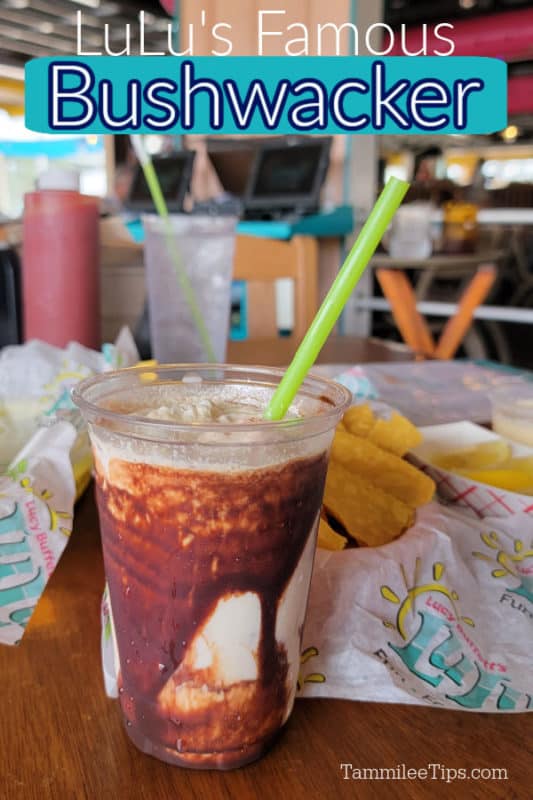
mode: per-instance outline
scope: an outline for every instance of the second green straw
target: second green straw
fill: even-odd
[[[190,311],[192,319],[204,348],[208,362],[215,363],[216,358],[210,336],[196,298],[194,289],[183,265],[179,251],[175,240],[175,236],[164,196],[152,161],[145,149],[141,137],[132,135],[131,140],[140,163],[156,209],[163,222],[165,238],[169,253],[179,285]]]

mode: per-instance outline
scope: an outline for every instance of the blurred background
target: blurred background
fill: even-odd
[[[382,255],[402,265],[421,302],[458,303],[474,268],[489,262],[498,273],[482,306],[500,310],[481,312],[457,354],[533,367],[533,354],[528,344],[533,312],[533,3],[516,0],[387,0],[380,2],[349,0],[234,3],[230,0],[205,0],[201,5],[210,21],[224,20],[231,24],[234,55],[255,54],[257,10],[284,8],[283,28],[296,21],[304,22],[312,33],[319,24],[352,22],[360,32],[358,42],[347,28],[340,36],[342,53],[366,54],[363,32],[377,22],[389,27],[373,34],[372,47],[386,46],[388,30],[396,32],[391,54],[415,53],[434,44],[433,29],[440,21],[453,24],[454,55],[485,55],[504,59],[509,65],[509,124],[505,129],[486,136],[334,136],[327,146],[327,161],[317,160],[317,207],[305,208],[292,199],[265,207],[249,201],[257,188],[258,153],[262,143],[243,138],[147,135],[146,147],[156,159],[193,152],[179,210],[212,214],[237,213],[245,222],[281,220],[294,227],[295,218],[330,215],[325,228],[303,231],[317,238],[319,293],[323,294],[384,181],[392,174],[413,181],[407,200],[413,213],[385,242]],[[52,167],[77,171],[80,191],[102,199],[102,338],[114,336],[123,321],[136,328],[143,310],[143,233],[137,221],[150,208],[145,204],[134,157],[127,136],[43,136],[24,128],[24,63],[33,57],[76,53],[76,11],[83,13],[83,47],[103,52],[106,23],[109,49],[118,54],[125,46],[125,25],[132,25],[133,53],[137,44],[138,12],[144,9],[148,49],[168,49],[169,25],[175,47],[185,46],[190,22],[196,25],[195,55],[208,54],[213,42],[198,24],[199,4],[190,0],[171,3],[172,17],[155,0],[0,0],[0,217],[15,248],[20,248],[24,197]],[[370,270],[345,312],[339,333],[403,341],[375,273]],[[291,332],[290,292],[287,287],[277,295],[280,336]],[[426,316],[437,335],[447,316],[436,307]],[[271,37],[266,54],[282,54],[283,40]],[[244,310],[235,299],[234,337],[238,332]],[[117,280],[128,298],[121,304],[115,299]],[[416,246],[404,235],[408,227],[418,230]],[[299,143],[286,138],[277,145],[288,147]],[[445,267],[439,267],[438,254],[447,256]],[[411,271],[405,259],[421,262]],[[509,309],[523,309],[512,321]],[[247,312],[253,329],[253,302]]]

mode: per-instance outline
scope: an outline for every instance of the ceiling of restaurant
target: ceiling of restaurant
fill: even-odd
[[[125,27],[127,23],[136,23],[139,10],[146,10],[146,24],[150,35],[149,44],[153,50],[166,41],[169,18],[156,0],[56,0],[0,0],[0,63],[15,67],[22,67],[29,58],[63,54],[70,55],[77,53],[76,30],[76,11],[82,11],[84,47],[97,50],[102,49],[105,23],[109,21],[110,45],[117,52],[124,47]]]
[[[162,49],[166,40],[169,18],[156,0],[55,0],[0,0],[0,63],[20,67],[30,58],[64,53],[71,54],[76,53],[76,10],[83,12],[84,30],[84,41],[87,47],[102,49],[105,22],[110,22],[111,46],[118,51],[124,46],[124,25],[129,22],[135,24],[139,10],[143,9],[149,15],[146,20],[150,38],[149,44],[155,49]],[[384,0],[384,20],[390,24],[429,22],[436,19],[449,19],[520,8],[533,5],[529,0]],[[242,3],[248,0],[235,0]]]

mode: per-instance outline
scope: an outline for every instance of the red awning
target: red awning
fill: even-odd
[[[453,40],[455,44],[453,55],[460,56],[480,56],[500,58],[510,63],[520,61],[533,61],[533,8],[519,10],[453,21],[453,31],[449,28],[441,28],[441,35]],[[531,75],[510,76],[508,87],[508,114],[513,115],[533,113],[533,74]],[[411,53],[416,53],[423,46],[423,26],[413,26],[407,29],[405,36],[405,48]],[[436,51],[447,52],[450,46],[437,38],[434,33],[436,25],[427,25],[427,54],[431,56]],[[401,37],[398,35],[391,55],[403,55]]]
[[[453,55],[462,56],[481,56],[501,58],[509,62],[533,60],[533,9],[524,9],[453,21],[453,30],[447,27],[441,28],[441,35],[453,40],[455,44]],[[407,29],[405,39],[406,49],[411,53],[416,53],[422,47],[423,35],[422,26],[412,26]],[[438,25],[427,24],[427,55],[433,54],[436,50],[446,53],[450,46],[435,36],[434,32]],[[397,36],[391,55],[403,55],[401,38]]]

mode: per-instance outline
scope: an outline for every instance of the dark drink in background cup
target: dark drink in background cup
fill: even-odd
[[[120,697],[128,735],[141,750],[178,765],[212,768],[238,767],[262,755],[291,713],[300,664],[300,649],[329,449],[335,427],[351,397],[341,385],[308,377],[284,422],[262,422],[262,411],[283,373],[265,368],[199,367],[190,366],[116,372],[85,381],[74,395],[88,421],[95,457],[97,494],[106,569],[120,661]]]

